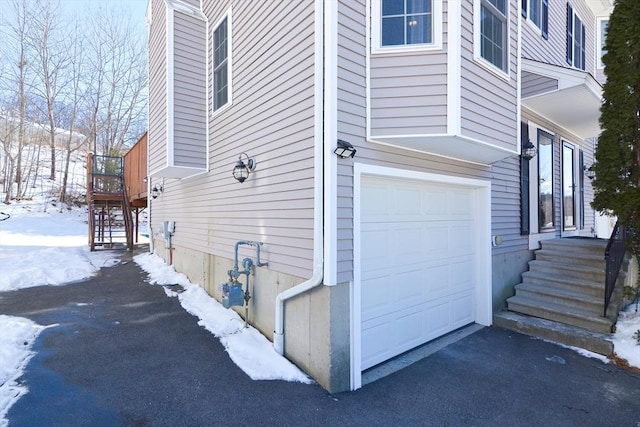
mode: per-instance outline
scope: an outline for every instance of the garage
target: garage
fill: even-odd
[[[488,208],[490,189],[488,182],[479,186],[476,181],[416,173],[417,180],[394,176],[362,174],[357,198],[356,255],[359,265],[356,269],[356,298],[360,299],[353,308],[359,311],[355,317],[359,322],[359,372],[456,329],[474,322],[489,324],[490,301],[489,258]]]

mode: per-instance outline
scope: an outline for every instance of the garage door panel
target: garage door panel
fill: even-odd
[[[361,224],[361,263],[360,280],[361,292],[362,368],[365,369],[412,348],[474,321],[474,292],[476,281],[476,205],[474,189],[445,184],[438,184],[379,177],[365,177],[362,181]]]

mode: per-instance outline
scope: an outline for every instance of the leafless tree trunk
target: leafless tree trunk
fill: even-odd
[[[49,141],[51,160],[50,179],[55,181],[56,173],[56,134],[58,130],[57,119],[56,103],[62,102],[61,91],[66,84],[65,77],[65,70],[70,60],[65,41],[59,31],[60,19],[56,12],[59,8],[59,3],[48,0],[36,0],[35,10],[32,15],[33,21],[30,30],[30,41],[33,47],[38,63],[38,73],[40,80],[36,91],[40,94],[46,104],[46,113],[49,129]]]

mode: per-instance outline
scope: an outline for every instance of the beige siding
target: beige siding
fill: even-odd
[[[176,231],[173,241],[176,246],[233,259],[234,244],[240,240],[264,241],[262,253],[271,270],[303,278],[311,276],[313,251],[314,101],[314,2],[251,2],[238,0],[222,2],[205,2],[204,12],[209,21],[209,46],[214,28],[221,17],[231,9],[232,33],[232,105],[214,115],[209,111],[210,140],[208,153],[210,164],[209,173],[182,180],[166,180],[164,194],[155,201],[153,220],[154,230],[160,229],[162,220],[176,220]],[[232,170],[242,151],[255,158],[257,164],[247,181],[241,184],[233,179]],[[241,257],[255,254],[242,249]],[[212,86],[212,76],[210,67],[208,85]],[[211,106],[211,91],[206,95]],[[211,51],[206,60],[211,61]]]
[[[550,92],[558,89],[558,80],[536,74],[523,71],[521,78],[521,90],[522,98],[526,98],[540,94]]]
[[[522,57],[524,58],[565,67],[569,67],[566,58],[566,9],[567,1],[549,1],[549,36],[547,41],[542,37],[540,29],[527,19],[522,18]],[[582,21],[585,26],[586,42],[586,71],[593,74],[595,69],[595,43],[596,39],[595,26],[595,18],[584,0],[573,0],[569,2]]]
[[[492,209],[491,213],[492,223],[492,235],[502,236],[503,244],[493,249],[493,255],[528,249],[528,237],[520,235],[521,228],[520,219],[520,159],[517,155],[492,165]]]
[[[167,63],[166,24],[167,10],[163,0],[154,0],[152,6],[152,20],[149,39],[149,121],[148,146],[150,162],[149,168],[150,172],[159,169],[167,163],[166,139],[167,95]]]
[[[444,48],[431,51],[396,53],[370,53],[370,104],[371,136],[378,136],[443,134],[447,132],[447,56]],[[358,22],[365,23],[367,18],[360,16]],[[349,46],[346,40],[342,43],[347,50]],[[443,19],[447,15],[443,12]],[[442,39],[446,39],[445,33]]]
[[[474,29],[473,2],[464,2],[462,7],[461,52],[461,131],[463,135],[483,141],[488,141],[499,147],[515,151],[519,129],[519,124],[517,117],[517,35],[518,0],[511,0],[509,6],[510,17],[509,24],[509,76],[508,80],[496,74],[474,59]]]
[[[174,119],[173,127],[174,157],[173,165],[177,166],[206,169],[206,30],[206,22],[176,10],[174,14],[174,56],[173,79],[174,90],[173,97]]]

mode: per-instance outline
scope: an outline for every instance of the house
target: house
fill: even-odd
[[[467,324],[491,325],[493,312],[502,309],[542,240],[570,236],[594,236],[591,184],[582,172],[593,163],[603,76],[600,58],[611,0],[420,0],[251,1],[241,0],[150,0],[149,5],[149,187],[160,190],[150,204],[152,249],[216,298],[234,306],[229,285],[246,271],[247,307],[234,307],[274,343],[274,347],[332,392],[360,388],[364,370]],[[239,258],[250,260],[240,271]]]

